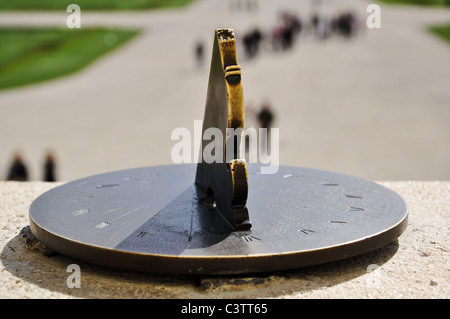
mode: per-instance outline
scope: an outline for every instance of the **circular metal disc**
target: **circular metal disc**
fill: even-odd
[[[407,206],[398,194],[376,183],[347,175],[305,168],[281,166],[276,174],[260,174],[260,165],[248,164],[249,191],[247,205],[252,226],[249,231],[234,231],[213,205],[204,203],[198,199],[202,197],[194,185],[196,165],[179,165],[148,167],[113,172],[80,179],[54,188],[37,198],[30,207],[30,224],[33,234],[45,245],[65,255],[102,265],[143,271],[190,274],[230,274],[288,269],[334,261],[364,253],[381,247],[395,240],[406,229],[407,217]]]

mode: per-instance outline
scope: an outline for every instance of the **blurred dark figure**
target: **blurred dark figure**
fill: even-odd
[[[280,22],[272,31],[272,46],[274,50],[286,50],[292,48],[298,35],[302,32],[302,23],[300,18],[296,15],[289,12],[284,12],[281,16]]]
[[[260,128],[267,129],[266,133],[268,133],[261,136],[259,141],[260,143],[259,147],[263,150],[267,151],[270,150],[269,143],[270,145],[271,137],[271,132],[270,128],[271,128],[274,117],[274,115],[268,102],[269,101],[265,101],[262,106],[260,111],[257,116],[260,126]]]
[[[244,35],[243,40],[244,49],[246,54],[247,58],[251,59],[255,57],[258,54],[260,46],[261,41],[263,37],[262,33],[257,27],[246,34]]]
[[[200,68],[203,64],[204,54],[204,48],[203,43],[199,41],[199,42],[196,43],[195,50],[195,56],[197,64]]]
[[[298,34],[301,32],[302,26],[301,20],[295,15],[291,13],[287,12],[283,14],[283,27],[282,40],[283,48],[286,49],[290,49],[294,44],[294,42]]]
[[[293,30],[290,25],[286,25],[283,30],[282,35],[282,47],[284,50],[289,49],[292,47],[293,43],[293,38],[294,34]]]
[[[263,104],[260,112],[258,113],[257,118],[260,124],[261,129],[262,128],[267,128],[269,132],[274,118],[274,115],[268,102],[267,101],[263,103]]]
[[[7,176],[7,180],[12,181],[27,181],[28,179],[28,171],[26,166],[24,162],[23,161],[22,157],[19,153],[15,153],[12,163]]]
[[[338,33],[346,38],[349,38],[354,34],[356,21],[355,16],[350,12],[345,12],[341,14],[340,14],[335,23],[335,27],[337,27],[337,31]]]
[[[317,35],[318,33],[318,28],[320,21],[320,19],[318,15],[317,14],[313,14],[311,17],[310,24],[310,31],[314,34],[312,35]]]
[[[44,163],[44,170],[43,177],[43,181],[50,182],[54,182],[56,181],[55,172],[55,161],[54,157],[52,153],[48,152],[46,155]]]

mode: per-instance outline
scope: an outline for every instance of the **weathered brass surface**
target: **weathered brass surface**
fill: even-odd
[[[205,199],[215,203],[217,208],[235,229],[243,230],[251,227],[248,211],[246,205],[248,190],[247,170],[245,160],[240,158],[239,149],[241,134],[230,134],[231,129],[244,129],[244,102],[241,75],[241,67],[237,64],[236,49],[236,42],[233,30],[227,29],[219,29],[215,34],[207,96],[202,133],[211,128],[220,129],[223,140],[219,145],[223,146],[221,162],[208,163],[203,160],[198,164],[195,182],[202,189]],[[202,139],[202,152],[211,141]]]

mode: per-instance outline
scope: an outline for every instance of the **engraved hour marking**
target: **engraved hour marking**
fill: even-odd
[[[101,184],[103,185],[98,185],[93,188],[97,189],[108,188],[119,186],[119,184]]]
[[[73,199],[73,201],[78,202],[76,201],[81,201],[87,199],[95,197],[91,195],[89,195],[89,196],[77,198]]]
[[[261,239],[257,237],[252,235],[240,234],[236,234],[236,236],[237,236],[243,240],[243,241],[250,242],[254,240],[256,240],[260,241]]]
[[[348,222],[343,221],[339,221],[333,220],[329,222],[332,223],[345,224]]]
[[[364,208],[357,207],[351,206],[347,208],[347,211],[364,211]]]
[[[362,199],[362,196],[349,194],[345,194],[345,195],[347,198]]]
[[[147,232],[145,231],[140,231],[136,237],[141,238],[145,236]]]
[[[307,229],[299,229],[298,231],[306,235],[309,235],[309,233],[315,233],[315,231]]]
[[[326,183],[322,183],[323,186],[339,186],[339,184],[328,182]]]
[[[249,235],[251,236],[242,236],[241,238],[247,242],[249,242],[255,240],[262,240],[254,236]]]
[[[147,235],[154,235],[160,233],[156,230],[148,230],[146,231],[141,231],[135,236],[138,238],[142,238]]]

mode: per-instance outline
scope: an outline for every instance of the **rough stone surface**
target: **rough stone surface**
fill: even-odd
[[[449,230],[450,212],[450,182],[410,182],[379,182],[400,194],[407,202],[409,209],[408,228],[398,240],[376,251],[346,260],[323,265],[288,271],[258,275],[207,277],[172,276],[138,273],[114,269],[107,269],[59,255],[47,256],[26,250],[21,240],[20,230],[28,225],[28,209],[33,200],[42,193],[62,183],[22,182],[0,182],[0,298],[201,298],[381,298],[439,298],[446,299],[450,297]],[[80,265],[81,272],[81,288],[67,288],[67,280],[71,274],[66,268],[72,264]]]

